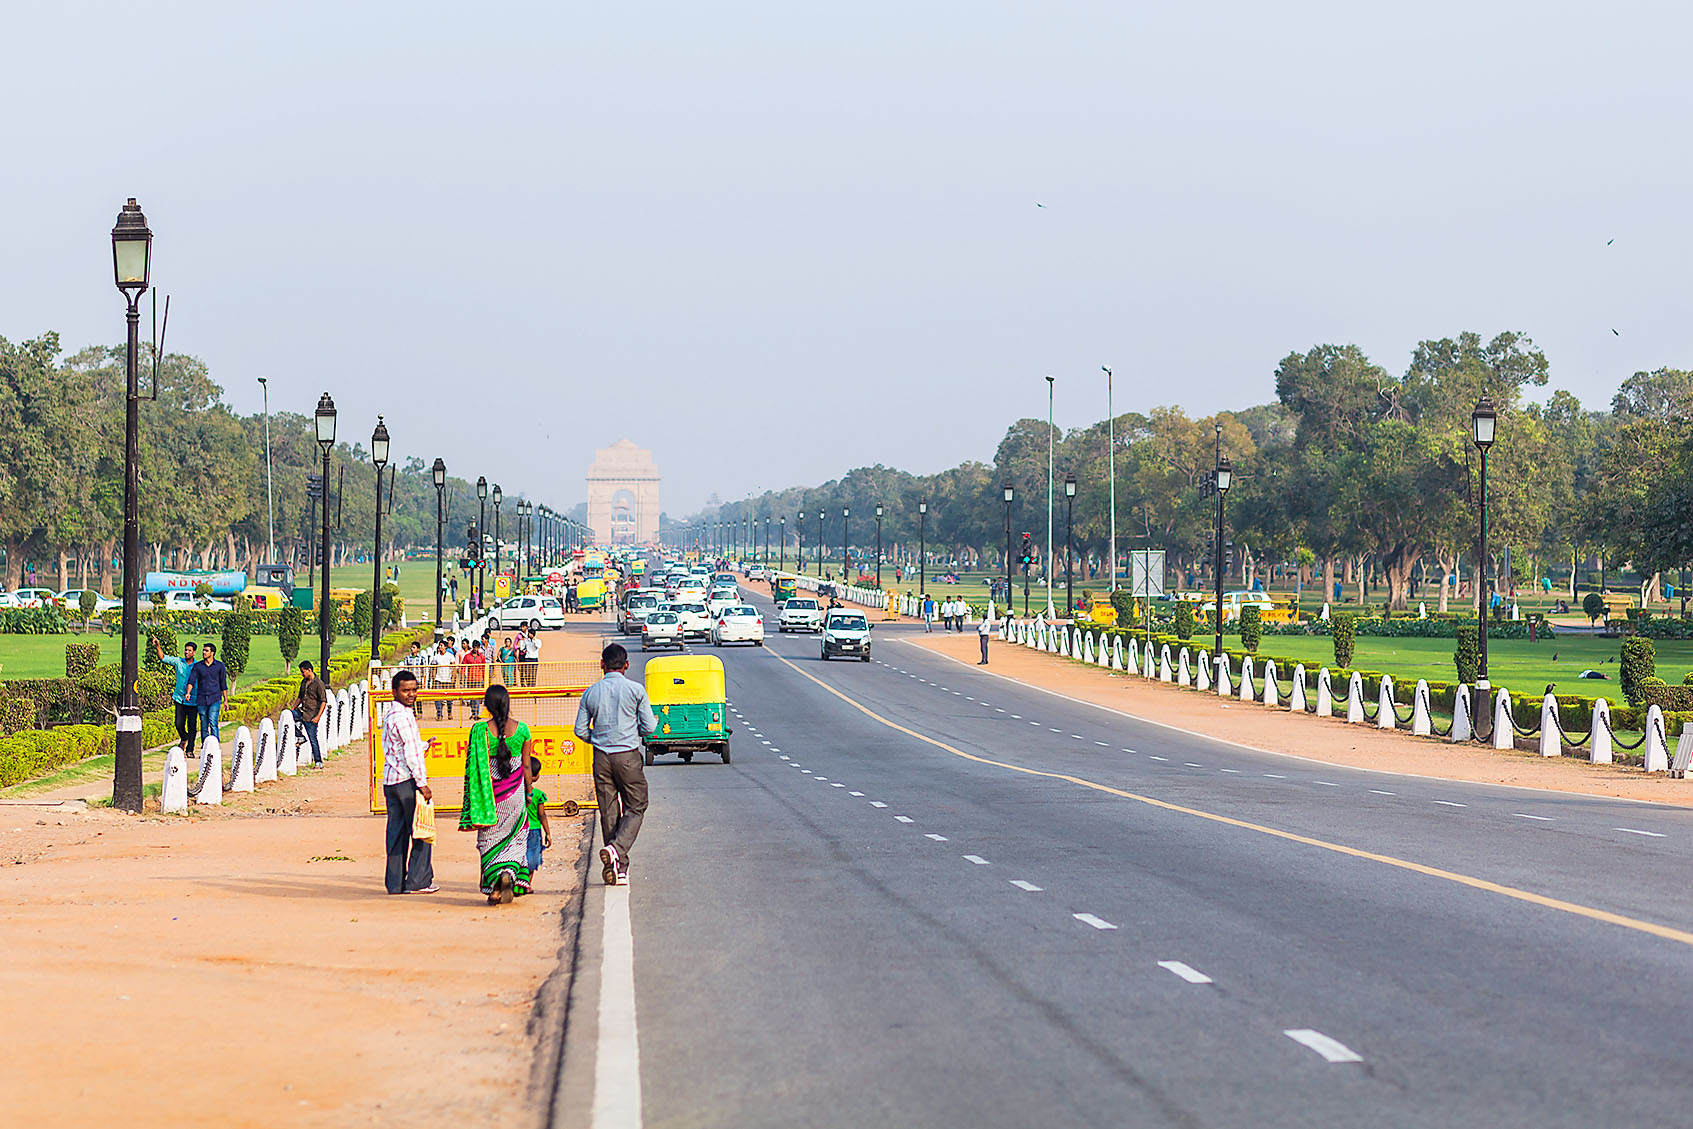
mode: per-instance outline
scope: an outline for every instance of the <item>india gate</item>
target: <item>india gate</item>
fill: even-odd
[[[648,449],[639,448],[631,440],[623,439],[609,447],[596,450],[596,458],[587,473],[587,523],[593,531],[597,543],[605,545],[647,544],[657,542],[659,523],[659,474]]]

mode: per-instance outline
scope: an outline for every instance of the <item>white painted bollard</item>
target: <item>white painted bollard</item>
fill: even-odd
[[[353,696],[343,689],[337,697],[336,710],[337,748],[343,748],[351,743],[353,726]]]
[[[1684,727],[1677,740],[1676,749],[1670,765],[1670,773],[1673,778],[1686,779],[1690,761],[1693,761],[1693,727]]]
[[[1103,665],[1100,660],[1104,659],[1106,649],[1104,644],[1104,640],[1100,639],[1097,649],[1093,633],[1088,633],[1084,643],[1084,661],[1092,665]]]
[[[1170,660],[1170,652],[1168,644],[1162,644],[1160,649],[1159,664],[1159,681],[1167,683],[1171,682],[1173,678]]]
[[[1333,717],[1332,679],[1329,669],[1323,666],[1319,670],[1317,686],[1317,699],[1316,712],[1319,717]]]
[[[1103,669],[1108,669],[1110,665],[1109,652],[1110,648],[1105,636],[1101,633],[1096,650],[1096,656],[1097,666]]]
[[[1149,643],[1143,650],[1143,676],[1149,681],[1156,678],[1156,668],[1155,657],[1151,646]]]
[[[1058,652],[1060,656],[1068,658],[1070,655],[1070,647],[1069,642],[1070,630],[1067,626],[1059,630],[1059,639],[1060,639]]]
[[[1302,713],[1307,712],[1306,673],[1303,664],[1296,664],[1293,676],[1293,682],[1290,694],[1290,703],[1289,708],[1291,712]]]
[[[185,813],[188,807],[188,788],[186,759],[181,747],[174,747],[169,750],[165,764],[161,792],[161,811],[166,814]]]
[[[1111,669],[1121,672],[1124,668],[1124,660],[1121,642],[1121,637],[1113,639]]]
[[[1426,607],[1426,602],[1419,602],[1418,609],[1419,614],[1418,617],[1421,620],[1426,620],[1427,616]]]
[[[272,782],[277,779],[277,736],[274,724],[270,718],[266,717],[261,722],[256,738],[254,762],[255,768],[254,784]]]
[[[325,708],[317,724],[318,744],[318,750],[326,759],[333,749],[331,741],[333,734],[330,721],[332,709]]]
[[[1450,734],[1450,741],[1454,743],[1468,742],[1474,735],[1471,707],[1471,688],[1466,684],[1461,683],[1455,689],[1453,713],[1454,718]]]
[[[1432,734],[1432,723],[1430,707],[1430,690],[1426,679],[1419,679],[1414,690],[1412,729],[1413,735],[1428,736]]]
[[[1558,723],[1558,708],[1554,695],[1548,692],[1543,698],[1540,720],[1540,754],[1544,757],[1553,757],[1563,755]]]
[[[1504,687],[1499,687],[1496,693],[1494,715],[1493,747],[1498,750],[1508,750],[1514,748],[1514,734],[1513,717],[1508,690]]]
[[[1184,687],[1189,687],[1192,683],[1192,679],[1187,648],[1184,646],[1179,653],[1178,659],[1177,678],[1178,684]]]
[[[297,772],[297,748],[300,740],[299,727],[291,710],[284,710],[281,715],[281,721],[278,728],[277,771],[281,776],[294,776]]]
[[[1230,667],[1228,654],[1224,652],[1216,656],[1216,682],[1215,689],[1217,694],[1222,697],[1227,697],[1232,695],[1234,687]]]
[[[199,774],[192,795],[195,801],[204,805],[222,805],[222,756],[218,738],[208,737],[202,744],[200,752]]]
[[[1128,646],[1127,656],[1125,662],[1125,668],[1139,673],[1141,669],[1140,654],[1140,641],[1138,637],[1131,637]]]
[[[1655,704],[1649,707],[1643,748],[1645,757],[1644,768],[1645,772],[1663,772],[1669,769],[1668,754],[1661,708]]]
[[[1250,654],[1242,659],[1241,673],[1237,696],[1240,701],[1249,702],[1255,701],[1255,691],[1253,682],[1254,670],[1253,660]]]
[[[1611,737],[1612,733],[1608,700],[1599,697],[1595,702],[1592,718],[1592,734],[1589,754],[1591,763],[1613,764],[1613,754]]]
[[[1363,689],[1361,674],[1355,671],[1351,674],[1348,684],[1347,715],[1347,723],[1358,724],[1364,723],[1365,717],[1361,701]]]
[[[1209,654],[1201,649],[1196,662],[1197,672],[1196,689],[1201,692],[1208,692],[1211,687],[1211,663]]]
[[[230,792],[252,792],[254,788],[254,741],[250,729],[245,725],[238,727],[234,740],[231,757],[231,775]]]
[[[1380,681],[1378,692],[1378,710],[1376,724],[1378,728],[1390,730],[1396,728],[1397,722],[1394,693],[1391,679],[1384,674]]]
[[[1322,621],[1329,621],[1330,617],[1330,607],[1329,603],[1325,601],[1322,608],[1319,618]]]
[[[1272,708],[1279,708],[1279,686],[1276,669],[1273,660],[1266,660],[1262,676],[1263,684],[1262,703]]]

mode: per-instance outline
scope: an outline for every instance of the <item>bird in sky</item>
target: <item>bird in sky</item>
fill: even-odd
[[[1614,243],[1614,236],[1612,239],[1608,240],[1606,245],[1609,246]]]
[[[1620,337],[1620,333],[1613,328],[1613,334]]]
[[[1047,207],[1042,203],[1037,202],[1035,207],[1044,209]]]

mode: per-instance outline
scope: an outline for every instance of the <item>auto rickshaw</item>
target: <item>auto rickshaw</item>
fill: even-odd
[[[605,581],[597,578],[581,580],[576,587],[576,605],[578,610],[588,610],[597,609],[601,606],[605,593]]]
[[[778,577],[772,581],[773,598],[778,605],[797,594],[797,582],[795,578],[789,577]]]
[[[722,661],[714,656],[685,655],[650,659],[645,666],[644,683],[658,725],[644,739],[644,764],[652,766],[657,756],[675,752],[683,762],[690,762],[697,751],[718,752],[724,765],[730,763],[730,729],[727,725],[726,690]]]

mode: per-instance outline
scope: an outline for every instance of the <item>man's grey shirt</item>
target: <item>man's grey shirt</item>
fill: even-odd
[[[656,721],[644,687],[628,679],[620,672],[610,672],[583,693],[574,727],[575,736],[602,752],[612,753],[640,750],[642,737],[655,729]]]

